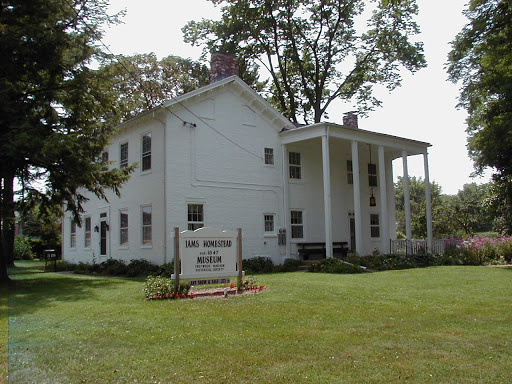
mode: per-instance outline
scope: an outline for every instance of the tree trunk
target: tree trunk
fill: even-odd
[[[3,176],[2,211],[2,227],[1,232],[3,251],[3,257],[7,266],[14,266],[14,239],[15,233],[14,229],[15,225],[14,192],[14,175],[7,171]]]
[[[3,201],[4,201],[3,197],[4,187],[3,189],[4,181],[3,177],[0,177],[0,183],[1,187],[0,194],[0,284],[9,280],[7,268],[7,260],[4,251],[4,247],[3,236],[1,236],[1,232],[3,227]]]

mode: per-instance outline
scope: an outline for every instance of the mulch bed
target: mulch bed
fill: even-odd
[[[256,289],[248,289],[238,292],[236,288],[231,288],[225,287],[227,288],[217,287],[219,288],[201,289],[193,289],[192,291],[195,299],[221,298],[232,296],[237,296],[255,294],[259,293],[265,290],[265,287]]]

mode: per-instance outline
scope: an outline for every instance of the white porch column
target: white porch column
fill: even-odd
[[[327,126],[326,132],[322,137],[322,154],[323,176],[324,204],[324,213],[325,233],[326,255],[327,259],[333,257],[332,234],[331,192],[330,177],[330,165],[329,136],[329,129]]]
[[[285,258],[291,258],[291,242],[290,244],[291,232],[290,214],[289,205],[289,175],[288,154],[287,147],[283,143],[282,148],[282,169],[283,191],[283,214],[284,228],[286,229],[286,233]]]
[[[381,240],[382,246],[381,253],[389,253],[389,243],[390,239],[389,232],[388,204],[387,199],[387,194],[386,175],[385,168],[386,168],[384,152],[384,147],[381,145],[379,145],[378,150],[379,172],[379,182],[381,221]]]
[[[410,198],[409,179],[408,174],[407,157],[407,153],[404,149],[402,152],[403,168],[403,181],[404,203],[405,218],[406,230],[406,236],[407,240],[412,241],[411,219]]]
[[[431,192],[429,178],[428,156],[428,152],[427,150],[423,153],[424,159],[424,167],[425,187],[426,209],[427,236],[427,248],[428,254],[432,252],[433,233],[432,226],[432,211]]]
[[[362,221],[361,206],[360,183],[359,163],[358,146],[358,142],[354,140],[351,142],[352,156],[353,178],[354,204],[355,234],[356,248],[356,253],[361,256],[363,254],[362,237]]]

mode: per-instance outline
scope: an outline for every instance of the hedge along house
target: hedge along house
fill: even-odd
[[[407,177],[407,156],[423,154],[425,163],[426,196],[429,196],[427,143],[362,130],[357,127],[357,117],[351,114],[346,115],[343,125],[325,123],[296,127],[232,72],[237,70],[234,57],[216,53],[212,58],[212,83],[169,101],[120,125],[115,136],[103,154],[103,159],[111,161],[111,167],[124,167],[137,161],[138,167],[121,190],[121,197],[110,194],[107,201],[97,199],[91,194],[84,207],[81,227],[74,223],[70,214],[66,213],[63,225],[63,259],[72,262],[101,262],[111,258],[127,261],[143,258],[157,264],[170,262],[174,258],[171,233],[174,227],[193,230],[205,226],[227,229],[243,228],[243,257],[267,256],[279,264],[287,258],[299,258],[299,248],[305,243],[324,243],[326,256],[334,255],[333,245],[342,242],[362,256],[376,250],[385,254],[396,233],[392,167],[392,160],[402,157]],[[404,190],[406,198],[407,235],[410,240],[410,212],[407,185]],[[431,206],[427,203],[427,219],[431,244]]]

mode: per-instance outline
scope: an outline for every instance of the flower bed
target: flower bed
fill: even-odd
[[[226,297],[229,295],[236,295],[260,292],[266,288],[262,285],[258,285],[252,277],[248,277],[242,281],[242,288],[238,290],[234,283],[220,287],[210,288],[195,288],[187,283],[180,283],[177,290],[174,284],[174,281],[168,278],[157,276],[149,276],[146,281],[143,291],[144,291],[146,300],[178,299],[187,299],[211,297]]]

